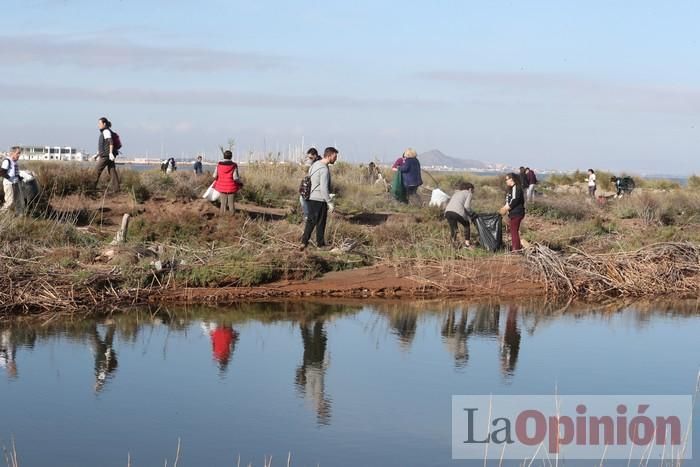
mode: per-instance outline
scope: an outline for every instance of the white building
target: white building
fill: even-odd
[[[53,147],[47,146],[24,146],[20,145],[20,160],[29,160],[46,161],[50,160],[71,161],[87,161],[89,156],[81,150],[70,147],[61,147],[57,146]]]

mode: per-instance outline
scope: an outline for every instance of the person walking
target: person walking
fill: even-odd
[[[474,185],[468,182],[461,181],[458,185],[457,190],[450,199],[445,209],[445,217],[448,222],[452,244],[458,248],[457,236],[458,224],[462,224],[464,231],[464,246],[471,249],[470,236],[470,227],[469,220],[474,214],[471,210],[471,204],[473,196]]]
[[[315,147],[312,147],[307,150],[306,155],[306,159],[305,164],[309,164],[309,170],[306,175],[310,175],[310,169],[312,165],[316,162],[321,159],[320,155]],[[303,222],[307,222],[306,221],[309,215],[308,202],[300,195],[299,199],[302,210],[303,216]]]
[[[512,242],[511,251],[517,251],[522,249],[520,238],[519,229],[522,221],[525,215],[525,205],[523,191],[519,174],[513,173],[506,175],[505,182],[509,189],[506,198],[506,204],[500,209],[501,214],[507,214],[509,218],[509,224]]]
[[[420,163],[417,158],[417,154],[415,150],[409,147],[404,153],[405,162],[398,167],[398,169],[402,175],[402,182],[405,189],[406,201],[411,204],[420,205],[421,201],[419,196],[417,193],[418,187],[423,184],[421,176],[421,168]]]
[[[3,160],[0,166],[0,174],[2,175],[3,179],[4,203],[0,209],[0,212],[8,212],[15,207],[17,199],[19,195],[19,184],[21,180],[19,169],[18,161],[20,154],[20,147],[16,146],[11,148],[10,155]]]
[[[595,195],[597,187],[596,179],[596,175],[593,169],[588,169],[588,176],[587,180],[588,188],[588,193],[591,198],[595,199]]]
[[[302,245],[300,249],[303,251],[307,248],[312,232],[316,229],[316,243],[317,247],[322,248],[326,246],[324,236],[328,212],[333,212],[334,208],[333,199],[331,195],[331,177],[329,166],[336,162],[338,155],[338,150],[333,147],[327,147],[324,151],[323,158],[313,163],[309,170],[309,174],[311,181],[311,190],[308,202],[308,214],[302,239]]]
[[[98,152],[93,158],[97,163],[95,169],[95,178],[94,189],[96,190],[102,172],[107,169],[110,179],[110,184],[109,186],[112,191],[119,191],[119,177],[116,168],[115,162],[118,150],[114,146],[113,136],[111,128],[112,124],[107,118],[103,117],[98,120],[99,137],[98,142]]]
[[[534,197],[535,185],[538,183],[536,175],[534,171],[526,166],[525,171],[528,183],[526,194],[527,201],[530,202],[534,201]]]
[[[198,176],[203,174],[203,172],[202,155],[198,156],[193,164],[193,169],[195,176]]]
[[[529,186],[529,179],[526,172],[526,168],[522,166],[519,169],[519,177],[521,182],[521,186],[524,194],[528,192]]]
[[[223,152],[223,160],[218,162],[214,176],[214,183],[213,188],[220,193],[220,215],[225,215],[228,209],[231,215],[235,213],[235,208],[234,203],[235,199],[235,195],[239,190],[241,185],[240,181],[240,177],[237,164],[232,161],[233,154],[229,149]]]

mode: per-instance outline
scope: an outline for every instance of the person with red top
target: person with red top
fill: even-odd
[[[237,164],[231,160],[233,156],[231,150],[226,150],[223,155],[224,159],[218,163],[214,176],[214,184],[213,188],[221,194],[220,199],[220,214],[225,216],[227,208],[232,215],[235,211],[234,203],[235,197],[235,193],[239,191],[241,183]]]

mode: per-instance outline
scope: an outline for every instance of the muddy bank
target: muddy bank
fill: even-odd
[[[294,280],[280,281],[262,286],[250,287],[189,288],[165,289],[149,297],[149,303],[189,304],[194,303],[229,303],[242,300],[277,298],[325,297],[382,298],[448,298],[459,297],[483,299],[488,298],[508,299],[542,297],[546,294],[544,285],[527,267],[523,259],[518,256],[506,256],[497,258],[424,265],[419,266],[379,265],[331,273],[310,281]]]

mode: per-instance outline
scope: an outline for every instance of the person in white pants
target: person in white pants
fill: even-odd
[[[0,208],[0,212],[8,212],[15,204],[15,185],[20,182],[19,167],[17,163],[20,153],[20,148],[16,146],[11,149],[9,156],[4,159],[0,165],[0,174],[2,174],[3,179],[4,201],[2,208]]]

